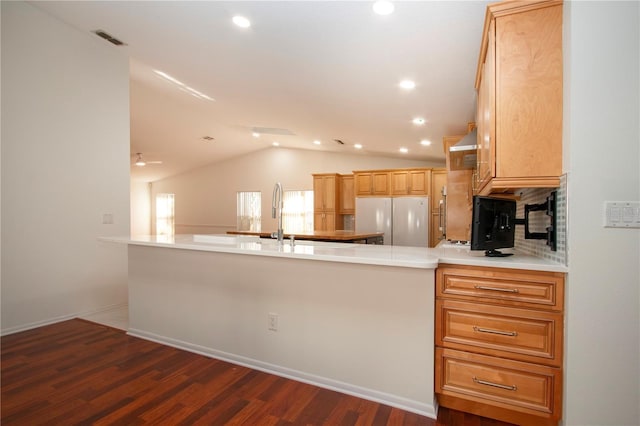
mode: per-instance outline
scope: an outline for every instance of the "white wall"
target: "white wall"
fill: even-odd
[[[131,181],[131,192],[130,196],[131,208],[131,235],[147,235],[151,234],[151,183]]]
[[[262,191],[262,227],[264,231],[274,230],[277,226],[275,220],[271,218],[271,199],[273,187],[277,180],[281,182],[285,190],[313,190],[312,173],[340,173],[347,174],[355,170],[420,167],[443,167],[445,164],[396,158],[277,148],[269,148],[227,161],[213,164],[190,172],[152,183],[152,200],[159,193],[175,193],[176,233],[202,233],[223,232],[236,228],[236,191]],[[156,225],[152,219],[153,230]]]
[[[129,130],[128,61],[124,54],[94,36],[77,31],[24,2],[2,2],[2,172],[2,222],[1,226],[2,264],[2,332],[7,333],[125,302],[127,298],[127,256],[125,247],[99,242],[97,238],[103,235],[127,235],[129,230]],[[102,225],[104,213],[113,214],[114,224]]]
[[[130,269],[130,333],[190,350],[400,407],[434,417],[434,313],[435,295],[433,270],[287,258],[173,249],[132,245],[129,249]],[[268,316],[271,312],[277,314],[277,331],[268,330]]]
[[[640,2],[565,2],[565,141],[569,151],[564,155],[568,169],[568,202],[569,216],[568,261],[570,270],[568,278],[566,312],[565,425],[640,425],[640,339],[640,260],[640,229],[631,230],[603,228],[603,201],[640,200],[640,32]]]

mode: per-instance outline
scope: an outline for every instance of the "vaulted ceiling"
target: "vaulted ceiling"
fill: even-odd
[[[64,2],[49,1],[31,3],[85,33],[102,30],[125,44],[118,47],[92,33],[96,40],[120,51],[130,59],[132,180],[152,181],[246,153],[271,147],[275,141],[282,147],[401,157],[420,160],[443,161],[442,136],[465,134],[467,122],[474,121],[476,96],[474,85],[486,1],[418,1],[394,2],[394,13],[382,16],[373,13],[371,1],[100,1]],[[237,15],[250,19],[251,27],[241,29],[231,21]],[[400,88],[399,83],[406,78],[416,82],[413,91]],[[135,167],[136,153],[141,153],[148,165]],[[412,123],[413,118],[424,118],[422,126]],[[432,145],[420,145],[424,139]]]

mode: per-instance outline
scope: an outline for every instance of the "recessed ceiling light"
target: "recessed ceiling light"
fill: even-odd
[[[373,9],[376,14],[383,15],[387,15],[391,14],[394,10],[394,6],[392,2],[390,1],[382,0],[378,0],[380,1],[376,1],[373,5]]]
[[[242,16],[234,16],[232,19],[234,24],[242,28],[247,28],[251,26],[251,22],[246,18]]]
[[[431,145],[431,141],[426,139],[424,139],[420,141],[420,144],[424,146],[429,146]]]
[[[271,144],[276,147],[280,146],[280,143],[275,141]]]
[[[319,140],[315,140],[312,142],[316,145],[321,145],[321,141]]]
[[[414,81],[410,80],[403,80],[399,83],[399,87],[406,90],[410,90],[414,89],[416,85]]]
[[[362,149],[363,146],[360,144],[354,144],[354,148],[357,149]]]
[[[413,124],[418,125],[424,125],[426,121],[424,118],[417,117],[412,120]]]
[[[256,132],[253,132],[252,135],[253,137],[258,138],[260,137],[260,133]]]
[[[400,149],[399,147],[399,152],[404,153],[408,153],[409,150],[405,147],[401,147]]]

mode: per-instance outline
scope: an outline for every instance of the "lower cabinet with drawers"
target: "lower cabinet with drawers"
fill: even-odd
[[[436,271],[435,388],[439,405],[520,425],[556,425],[562,416],[562,394],[564,273],[441,264]]]

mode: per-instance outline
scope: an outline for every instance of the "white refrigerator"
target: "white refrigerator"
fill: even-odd
[[[394,198],[376,197],[357,197],[356,201],[355,216],[355,232],[384,232],[384,245],[390,244],[404,246],[428,247],[429,217],[429,208],[428,197],[398,197]]]

